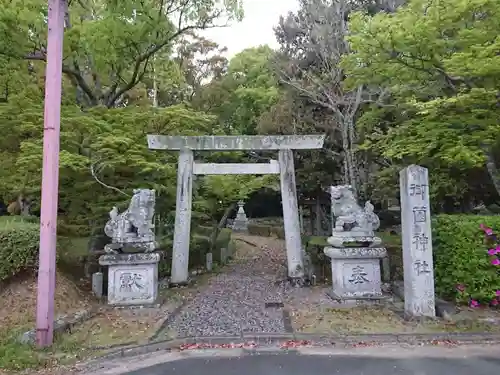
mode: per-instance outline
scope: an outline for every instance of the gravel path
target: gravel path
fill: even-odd
[[[264,239],[257,237],[241,236],[237,240],[237,250],[233,260],[222,273],[211,277],[207,285],[202,286],[199,291],[165,329],[179,337],[193,336],[238,335],[255,332],[266,333],[274,333],[285,332],[282,308],[265,308],[265,302],[283,302],[284,284],[276,282],[285,278],[286,272],[284,264],[286,257],[283,247],[279,246],[281,242],[274,244],[272,239]],[[253,243],[258,246],[253,246],[248,243]]]

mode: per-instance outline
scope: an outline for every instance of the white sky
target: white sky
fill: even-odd
[[[274,35],[273,28],[277,25],[280,15],[285,15],[290,11],[294,11],[298,9],[298,4],[297,0],[243,0],[245,15],[243,21],[228,27],[205,30],[203,34],[206,38],[212,40],[220,45],[228,47],[227,57],[230,58],[235,54],[247,48],[267,44],[274,48],[278,46]]]

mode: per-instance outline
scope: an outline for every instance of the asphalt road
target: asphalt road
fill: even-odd
[[[269,354],[257,354],[228,358],[190,358],[159,364],[136,371],[128,372],[127,375],[258,375],[331,375],[335,374],[350,375],[397,375],[401,374],[410,375],[491,375],[499,372],[500,366],[500,346],[498,350],[485,354],[475,355],[443,356],[414,356],[410,355],[402,356],[396,355],[391,359],[391,355],[375,356],[341,354],[337,355],[309,355],[289,353]]]

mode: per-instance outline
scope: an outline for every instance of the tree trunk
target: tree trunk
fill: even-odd
[[[321,221],[322,220],[321,215],[321,206],[320,195],[318,194],[315,204],[315,224],[316,228],[315,233],[316,236],[321,236],[322,232],[322,228]]]
[[[236,208],[236,203],[232,203],[231,205],[227,207],[225,211],[223,216],[216,227],[214,229],[211,235],[210,240],[210,253],[211,251],[212,253],[215,248],[216,243],[218,236],[220,232],[226,225],[227,220],[232,211]]]
[[[310,204],[309,206],[309,226],[310,234],[313,235],[314,233],[314,217],[313,208]]]
[[[304,223],[304,221],[303,206],[299,206],[299,218],[300,224],[301,234],[305,234]]]
[[[491,151],[487,152],[486,151],[487,160],[486,167],[491,179],[497,193],[498,194],[500,195],[500,177],[499,172],[494,159],[493,153]]]

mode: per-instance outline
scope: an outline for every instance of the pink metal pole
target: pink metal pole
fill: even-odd
[[[66,7],[65,0],[48,0],[48,34],[45,91],[44,131],[43,146],[43,164],[40,233],[40,242],[37,303],[36,334],[38,347],[52,346],[53,338],[54,305],[56,274],[56,236],[58,199],[60,123],[62,80],[62,59],[64,27],[64,19]]]

